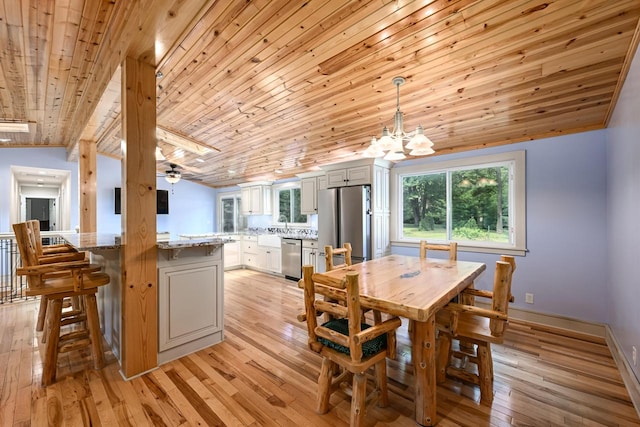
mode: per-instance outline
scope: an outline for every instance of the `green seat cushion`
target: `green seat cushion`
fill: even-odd
[[[387,335],[384,334],[362,344],[363,357],[367,358],[380,352],[387,349]],[[322,326],[337,332],[343,335],[348,335],[349,328],[347,319],[334,319],[322,324]],[[335,350],[350,356],[350,349],[346,347],[319,336],[318,341],[324,345]],[[361,330],[369,329],[370,325],[361,322]]]

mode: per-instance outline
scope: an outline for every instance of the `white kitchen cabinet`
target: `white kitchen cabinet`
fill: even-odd
[[[267,247],[267,248],[262,249],[265,254],[265,263],[264,268],[270,272],[274,273],[281,274],[282,270],[282,257],[280,248]]]
[[[243,236],[242,245],[242,264],[246,267],[256,268],[260,268],[261,261],[258,255],[258,251],[257,236]]]
[[[242,260],[241,253],[242,255],[241,246],[241,242],[237,240],[236,241],[225,243],[224,248],[224,270],[237,268],[242,265]]]
[[[314,240],[302,240],[302,265],[313,265],[316,272],[324,272],[324,259],[321,260],[321,264],[322,270],[318,264],[320,263],[320,257],[318,247],[318,242]]]
[[[216,247],[189,247],[176,250],[158,250],[158,360],[161,364],[221,341],[223,337],[223,245]]]
[[[315,177],[301,179],[300,189],[301,191],[301,213],[306,215],[313,214],[317,214],[317,178]]]
[[[241,188],[241,211],[243,215],[264,215],[271,214],[272,210],[271,205],[271,183],[262,183],[258,184],[252,183],[239,184]]]
[[[357,166],[343,169],[329,170],[326,175],[327,179],[327,187],[330,188],[347,186],[371,184],[371,165],[365,165],[363,166]]]

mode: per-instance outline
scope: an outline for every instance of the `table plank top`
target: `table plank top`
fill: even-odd
[[[458,261],[430,258],[422,259],[418,257],[399,255],[390,255],[321,274],[334,278],[343,278],[347,272],[354,271],[359,273],[361,304],[365,307],[376,309],[391,314],[423,322],[426,321],[463,289],[470,285],[486,268],[485,263]]]

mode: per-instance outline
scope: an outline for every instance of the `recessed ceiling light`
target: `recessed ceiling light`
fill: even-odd
[[[0,132],[29,132],[29,124],[27,123],[15,122],[0,122]]]
[[[232,175],[236,173],[236,171],[231,169],[229,169],[228,172],[231,176]]]
[[[280,169],[275,169],[274,173],[275,172],[277,174],[281,174],[282,172],[282,170]]]
[[[37,182],[44,182],[44,179],[40,178],[39,179],[38,177]]]
[[[0,142],[11,142],[11,139],[7,138],[0,138]]]
[[[200,158],[199,158],[194,159],[198,162],[203,163],[206,161]]]

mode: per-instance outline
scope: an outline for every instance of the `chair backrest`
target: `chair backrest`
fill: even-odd
[[[492,310],[508,315],[508,311],[509,301],[511,297],[511,288],[513,273],[516,267],[514,257],[503,255],[500,261],[496,261],[496,266],[494,278],[492,305]],[[506,324],[506,320],[494,319],[490,319],[490,328],[492,336],[503,336]]]
[[[330,341],[338,345],[348,348],[353,361],[358,362],[363,358],[362,342],[355,340],[354,336],[361,331],[361,312],[359,292],[358,276],[357,272],[348,272],[344,280],[340,281],[332,279],[313,273],[313,266],[307,265],[303,267],[304,294],[307,325],[309,337],[308,344],[313,351],[320,352],[324,346],[322,339]],[[317,312],[327,313],[337,319],[348,319],[348,335],[343,335],[322,325],[318,325]],[[332,301],[339,300],[348,302],[346,306],[319,298],[321,295],[331,297]]]
[[[457,242],[452,241],[447,244],[431,244],[424,240],[420,241],[420,258],[427,258],[427,251],[445,251],[449,253],[449,259],[453,261],[453,260],[457,260]]]
[[[30,237],[33,241],[35,247],[37,257],[43,256],[43,248],[41,235],[40,228],[40,224],[39,220],[30,220],[26,221],[27,227],[30,231]]]
[[[328,245],[324,247],[325,253],[325,270],[330,271],[339,268],[352,265],[352,247],[350,243],[344,243],[342,248],[333,248],[332,246]],[[334,255],[344,255],[344,263],[336,265],[334,263]]]

